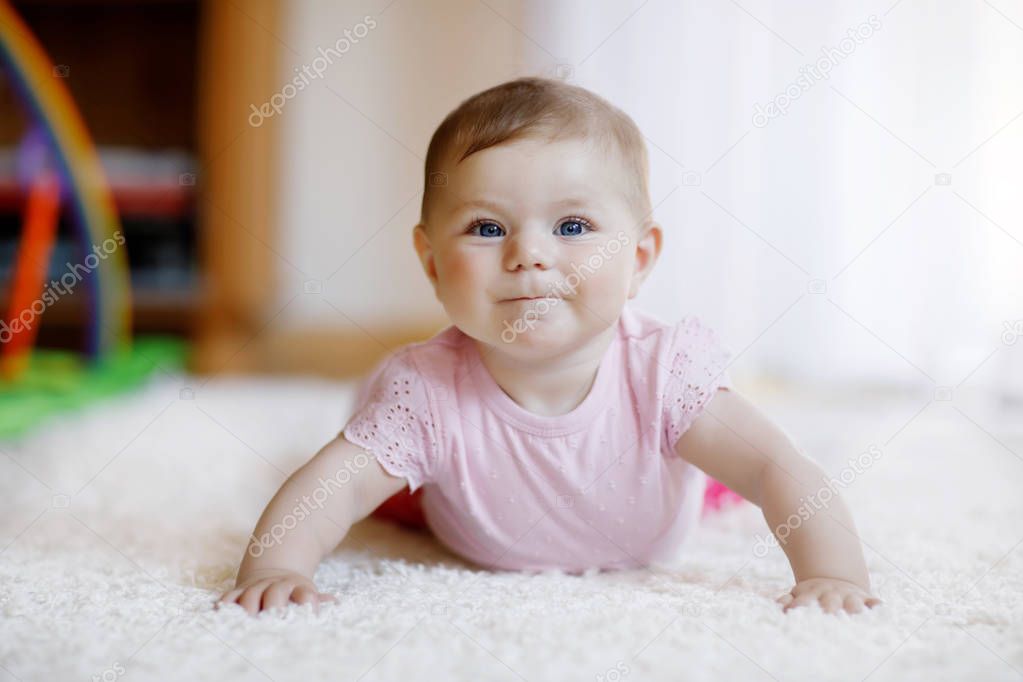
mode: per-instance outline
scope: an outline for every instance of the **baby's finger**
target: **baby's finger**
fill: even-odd
[[[874,607],[882,604],[883,602],[879,599],[875,597],[869,597],[864,600],[864,604],[869,608],[873,608]]]
[[[787,612],[789,610],[803,606],[807,606],[817,601],[818,597],[816,593],[810,592],[804,592],[783,607],[783,611]]]
[[[836,613],[842,609],[843,601],[840,595],[833,591],[828,591],[820,596],[820,603],[823,610],[827,613]]]
[[[270,585],[263,594],[262,603],[263,610],[268,610],[275,607],[279,607],[283,608],[287,606],[290,600],[291,595],[297,586],[295,582],[288,580],[280,580]]]
[[[318,596],[315,590],[305,585],[298,585],[291,594],[291,600],[299,604],[312,604],[315,606],[318,600]]]
[[[775,601],[780,604],[785,605],[792,601],[795,597],[790,593],[786,593],[777,598]]]
[[[225,593],[219,598],[215,604],[215,609],[231,603],[235,603],[238,596],[242,593],[243,589],[234,589]]]
[[[333,594],[327,593],[319,593],[319,598],[323,601],[337,602],[337,598]]]
[[[272,581],[268,579],[256,583],[246,588],[238,599],[237,603],[243,607],[251,616],[260,610],[260,605],[263,593],[266,588]]]
[[[862,598],[856,594],[848,594],[843,601],[843,609],[850,613],[861,613],[864,609],[864,603]]]

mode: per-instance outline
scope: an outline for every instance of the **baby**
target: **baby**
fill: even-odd
[[[491,88],[466,100],[442,121],[428,147],[420,224],[413,229],[414,247],[436,295],[454,324],[427,341],[408,345],[381,362],[360,389],[355,411],[341,433],[284,483],[260,517],[240,567],[235,586],[217,604],[237,603],[251,613],[296,602],[316,605],[335,598],[318,591],[312,578],[320,560],[340,543],[353,523],[402,497],[421,504],[422,517],[440,542],[476,565],[499,570],[565,570],[636,568],[675,559],[702,513],[709,477],[759,506],[790,562],[796,585],[777,600],[787,609],[816,602],[827,612],[858,612],[876,605],[853,519],[838,497],[791,529],[784,524],[806,499],[821,491],[826,474],[730,384],[728,353],[713,331],[692,315],[669,325],[628,305],[656,264],[662,245],[662,229],[651,217],[647,154],[641,132],[627,115],[590,91],[558,81],[527,77]]]

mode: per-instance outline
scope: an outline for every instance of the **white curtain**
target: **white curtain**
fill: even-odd
[[[1023,174],[1018,163],[1023,147],[1023,8],[978,2],[934,7],[913,1],[876,3],[696,2],[535,2],[525,4],[523,30],[530,68],[594,89],[626,110],[645,132],[652,157],[655,214],[667,230],[663,259],[636,303],[669,319],[693,311],[716,325],[736,353],[748,348],[736,364],[737,373],[817,383],[895,384],[933,389],[972,385],[1019,392],[1023,383],[1022,342],[1010,343],[1023,318]],[[754,114],[789,90],[785,115],[754,120]],[[817,61],[828,56],[831,70],[825,79]]]
[[[990,387],[1006,395],[1023,387],[1023,337],[1023,315],[1023,170],[1023,5],[1002,0],[932,4],[921,1],[788,3],[777,0],[457,0],[336,3],[331,0],[303,0],[290,5],[282,83],[370,13],[377,26],[322,77],[288,103],[284,112],[281,266],[279,325],[373,327],[443,317],[412,253],[410,231],[417,218],[423,156],[433,127],[464,97],[518,75],[539,74],[565,78],[602,94],[631,114],[645,134],[651,154],[654,213],[667,230],[662,260],[635,303],[669,320],[694,312],[716,327],[736,354],[735,376],[803,383],[895,385],[929,391]],[[754,113],[788,91],[793,92],[784,115],[754,121]],[[833,62],[827,79],[807,77],[807,68],[829,53]],[[870,35],[846,42],[850,29]]]

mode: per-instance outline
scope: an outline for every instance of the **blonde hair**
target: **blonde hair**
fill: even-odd
[[[537,137],[552,140],[578,138],[596,141],[604,150],[616,152],[632,181],[627,189],[628,199],[640,221],[651,212],[648,186],[649,162],[642,134],[629,116],[606,100],[584,88],[556,80],[534,77],[526,77],[506,82],[478,93],[467,99],[445,117],[432,136],[425,161],[424,188],[420,218],[425,224],[432,193],[447,183],[442,169],[447,161],[458,164],[473,153],[514,140]]]

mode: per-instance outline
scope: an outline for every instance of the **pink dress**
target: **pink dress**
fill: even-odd
[[[708,488],[706,475],[674,453],[674,446],[718,389],[732,386],[726,368],[730,356],[713,331],[692,315],[671,326],[626,304],[588,395],[572,412],[557,416],[534,415],[516,403],[501,389],[481,361],[474,342],[453,325],[428,340],[406,346],[380,363],[359,389],[354,412],[342,431],[346,439],[370,451],[388,473],[406,478],[411,493],[422,487],[421,506],[429,529],[456,554],[491,569],[581,572],[589,568],[630,568],[676,560],[692,528],[698,523]]]

